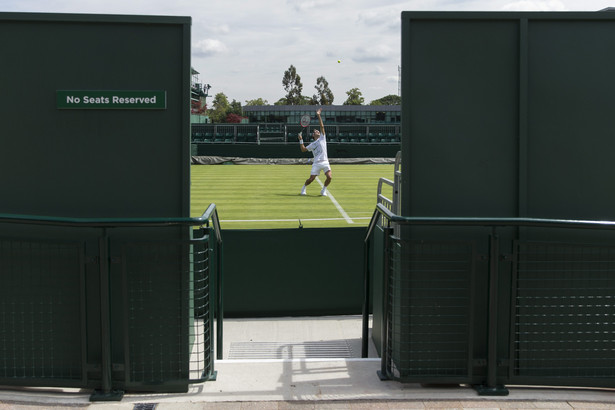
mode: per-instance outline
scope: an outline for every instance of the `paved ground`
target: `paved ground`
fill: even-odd
[[[615,390],[603,389],[582,389],[509,387],[510,395],[501,397],[480,396],[469,386],[443,387],[426,387],[416,384],[406,384],[393,381],[382,381],[376,376],[381,363],[376,356],[374,347],[370,345],[370,359],[360,359],[361,318],[356,316],[346,317],[267,319],[255,320],[225,320],[224,360],[216,362],[217,380],[191,386],[189,392],[181,394],[126,394],[121,402],[89,402],[90,391],[75,389],[13,388],[7,387],[0,389],[0,410],[9,409],[21,410],[46,408],[57,409],[87,408],[92,410],[123,409],[129,410],[230,409],[418,409],[426,408],[449,409],[533,409],[537,408],[566,409],[615,409]],[[323,358],[328,348],[338,350],[332,355],[344,358]],[[326,346],[325,353],[303,345],[318,346]],[[232,360],[228,357],[245,357]]]

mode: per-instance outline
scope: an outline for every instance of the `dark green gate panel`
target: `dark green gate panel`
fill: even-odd
[[[515,247],[517,264],[513,290],[515,295],[513,312],[514,336],[511,341],[512,354],[511,383],[552,380],[562,383],[562,379],[566,379],[566,384],[586,385],[591,379],[594,386],[600,385],[611,386],[615,377],[615,358],[612,347],[615,330],[613,303],[615,292],[615,246],[606,246],[541,242],[518,242]]]
[[[84,329],[85,323],[83,290],[84,286],[84,242],[41,241],[11,238],[0,238],[0,384],[11,384],[24,379],[36,379],[39,385],[47,385],[60,382],[64,385],[81,385],[86,378],[85,373]]]
[[[398,241],[392,246],[391,259],[391,268],[392,272],[387,291],[396,302],[388,307],[390,320],[392,369],[395,376],[408,381],[417,375],[424,381],[445,377],[449,381],[458,379],[466,383],[472,375],[472,326],[474,318],[473,307],[473,283],[476,255],[475,246],[470,242],[461,242],[455,243],[423,241]]]
[[[135,388],[145,385],[180,383],[184,385],[183,390],[187,389],[189,347],[187,329],[189,325],[188,319],[189,299],[188,260],[181,260],[189,253],[188,246],[175,243],[155,242],[134,242],[121,245],[121,257],[118,261],[122,266],[122,276],[123,286],[117,286],[125,290],[126,336],[129,345],[124,348],[125,352],[126,385]],[[183,264],[185,268],[179,271],[176,269]]]
[[[316,315],[360,314],[363,300],[363,252],[364,228],[321,228],[315,229],[251,230],[225,230],[224,273],[224,295],[225,317],[285,316]]]

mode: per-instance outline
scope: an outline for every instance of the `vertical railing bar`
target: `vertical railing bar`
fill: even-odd
[[[489,248],[490,252],[489,269],[489,295],[488,328],[488,349],[487,372],[487,389],[495,389],[497,382],[497,327],[498,287],[498,253],[499,239],[494,228],[492,233],[489,237]]]
[[[364,296],[362,314],[362,349],[361,358],[368,358],[369,318],[370,294],[371,293],[370,284],[371,277],[370,268],[370,259],[369,255],[370,251],[370,241],[369,239],[364,242]]]
[[[101,343],[102,355],[101,359],[102,371],[102,390],[103,394],[110,393],[112,384],[111,342],[110,327],[110,305],[109,300],[110,296],[109,281],[109,248],[107,228],[102,228],[102,236],[99,240],[99,249],[100,285],[101,311]]]
[[[492,226],[492,231],[489,237],[489,267],[488,276],[489,280],[488,293],[488,318],[487,341],[487,372],[486,385],[480,386],[476,389],[479,395],[484,395],[497,396],[508,395],[508,390],[502,385],[498,385],[497,380],[498,358],[497,359],[498,336],[498,316],[499,300],[498,296],[499,288],[499,237],[496,231],[496,226]]]
[[[217,244],[216,249],[217,264],[216,265],[216,313],[217,311],[216,320],[216,328],[217,354],[216,356],[218,360],[223,360],[223,282],[223,271],[222,267],[223,261],[223,243],[221,239]],[[217,213],[216,218],[217,220]]]
[[[81,317],[80,321],[81,329],[81,345],[82,375],[81,379],[82,383],[86,384],[88,379],[87,362],[87,324],[86,283],[86,278],[87,270],[86,265],[85,244],[82,242],[79,246],[80,285],[80,303]]]
[[[388,346],[389,342],[388,338],[389,318],[389,286],[391,246],[391,233],[392,229],[390,226],[385,228],[384,245],[385,250],[384,261],[384,281],[383,285],[384,293],[382,310],[383,314],[382,315],[383,319],[381,329],[381,368],[378,372],[378,375],[381,380],[386,380],[390,379],[388,370],[388,366],[390,361]]]

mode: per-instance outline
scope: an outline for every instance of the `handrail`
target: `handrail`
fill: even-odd
[[[516,217],[405,217],[396,215],[391,211],[381,204],[377,204],[375,213],[380,213],[391,222],[403,225],[426,225],[481,226],[540,227],[569,228],[573,227],[585,229],[615,229],[615,221],[578,220]]]
[[[201,217],[196,219],[205,220],[205,225],[209,227],[209,219],[211,218],[216,236],[216,239],[219,244],[222,243],[221,228],[217,211],[216,205],[212,203],[202,215]]]
[[[182,225],[189,226],[199,226],[206,225],[208,221],[205,218],[207,211],[202,216],[197,218],[178,217],[140,218],[85,218],[63,217],[33,215],[11,214],[0,214],[0,222],[11,223],[34,224],[45,225],[64,226],[111,227],[117,227],[124,226],[128,227],[143,226],[178,226]],[[210,208],[213,206],[215,211],[215,206],[213,203]]]
[[[388,208],[384,207],[384,205],[378,204],[377,205],[376,209],[373,213],[367,228],[367,232],[363,242],[367,243],[369,239],[370,238],[374,228],[377,224],[380,212],[381,213],[379,210],[380,205],[381,206],[388,211]]]
[[[218,246],[216,248],[216,260],[217,258],[215,277],[216,289],[215,296],[216,328],[216,343],[217,349],[216,356],[217,360],[223,360],[223,318],[224,314],[223,299],[223,255],[221,229],[219,218],[217,212],[216,205],[212,203],[202,215],[200,219],[205,219],[205,225],[209,227],[209,219],[212,219],[213,228]]]

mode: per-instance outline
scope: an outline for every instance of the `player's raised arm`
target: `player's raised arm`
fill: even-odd
[[[326,133],[325,132],[324,125],[321,116],[322,108],[319,108],[316,112],[317,115],[319,120],[320,126],[320,131],[321,135]]]

